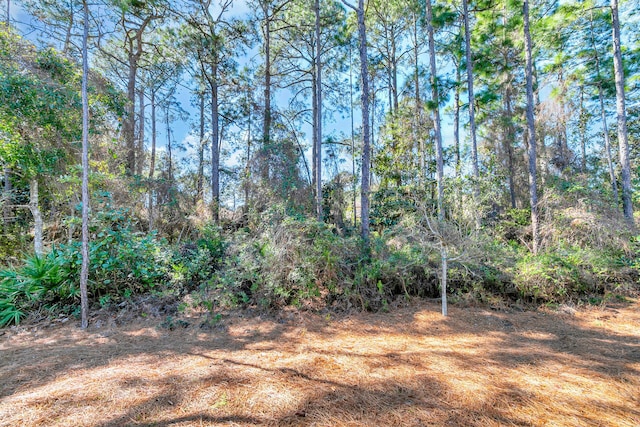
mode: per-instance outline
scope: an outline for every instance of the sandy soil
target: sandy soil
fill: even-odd
[[[204,331],[196,320],[170,330],[159,326],[163,319],[145,319],[119,326],[104,319],[83,332],[73,323],[0,330],[0,426],[210,426],[215,425],[398,426],[640,426],[640,301],[610,306],[575,310],[495,311],[486,308],[450,307],[450,317],[442,318],[437,303],[417,302],[389,313],[362,313],[341,317],[289,312],[272,319],[239,314],[223,318],[218,326]]]

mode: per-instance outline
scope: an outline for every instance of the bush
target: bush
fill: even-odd
[[[126,210],[117,209],[97,212],[89,228],[92,235],[89,247],[89,283],[88,292],[97,298],[108,294],[114,297],[123,295],[125,291],[129,294],[145,292],[152,289],[166,278],[168,251],[164,243],[156,237],[155,233],[146,234],[134,231]],[[79,281],[81,262],[80,241],[55,247],[52,252],[64,260],[63,266],[69,280],[79,286]]]
[[[13,323],[17,324],[26,314],[36,306],[46,302],[51,303],[71,297],[77,296],[77,289],[68,284],[67,277],[63,267],[63,260],[54,253],[50,253],[44,257],[32,256],[26,259],[24,265],[16,269],[8,269],[0,271],[0,327]]]
[[[211,306],[246,304],[269,308],[277,308],[288,305],[312,307],[357,307],[370,310],[382,309],[398,296],[434,296],[437,292],[436,262],[429,259],[433,254],[416,245],[408,244],[397,247],[390,236],[372,237],[370,255],[363,252],[359,236],[341,236],[335,227],[310,219],[286,217],[282,222],[265,220],[263,228],[256,236],[242,231],[231,236],[219,269],[212,277],[208,289]]]
[[[170,277],[170,284],[177,293],[184,293],[195,289],[211,280],[215,272],[222,262],[225,252],[227,244],[222,235],[222,230],[218,227],[207,225],[200,232],[200,237],[196,243],[188,243],[181,246],[179,251],[174,254],[171,264]]]
[[[123,297],[149,291],[166,279],[168,252],[163,243],[152,234],[147,235],[132,231],[131,223],[124,210],[99,211],[91,224],[92,239],[89,248],[89,269],[88,292],[90,299],[97,301],[115,301]],[[81,261],[80,242],[56,246],[44,257],[32,256],[27,258],[22,266],[0,271],[0,326],[12,323],[18,323],[25,314],[39,306],[50,310],[66,308],[70,310],[78,304]]]
[[[523,257],[515,265],[514,280],[515,285],[521,298],[535,302],[562,302],[574,299],[582,299],[597,295],[601,295],[607,291],[614,290],[619,286],[635,281],[637,274],[630,268],[624,266],[625,258],[619,253],[612,253],[580,248],[574,246],[545,252],[535,256],[530,254]]]
[[[311,220],[287,217],[282,223],[275,223],[266,227],[258,236],[252,237],[244,232],[235,233],[230,244],[219,273],[212,281],[211,288],[216,290],[218,303],[248,303],[268,307],[278,307],[289,304],[300,305],[322,299],[329,302],[337,296],[343,293],[344,279],[352,275],[348,272],[352,267],[355,250],[356,240],[338,236],[331,226]]]

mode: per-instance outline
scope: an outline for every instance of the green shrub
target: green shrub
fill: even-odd
[[[26,259],[23,265],[16,269],[8,269],[0,271],[0,327],[13,323],[17,324],[34,307],[43,303],[52,303],[75,295],[75,290],[68,285],[66,275],[63,268],[62,260],[53,253],[40,257],[34,255]]]
[[[89,270],[88,293],[91,300],[104,302],[117,300],[125,296],[150,291],[167,278],[168,252],[163,242],[157,239],[155,234],[145,234],[133,231],[131,222],[126,212],[122,210],[108,210],[97,212],[90,226],[92,237],[89,247]],[[53,309],[78,305],[80,272],[82,262],[79,241],[68,244],[56,246],[44,257],[29,256],[21,266],[0,271],[0,326],[12,323],[18,323],[25,314],[38,307]]]
[[[603,294],[606,290],[612,290],[619,285],[633,281],[635,275],[631,268],[621,265],[624,259],[623,254],[576,247],[567,247],[545,252],[536,256],[529,254],[521,258],[515,266],[514,281],[520,297],[529,300],[545,302],[561,302],[572,299],[581,299]]]
[[[256,236],[252,236],[243,231],[239,232],[232,236],[218,271],[211,279],[209,289],[218,304],[251,304],[274,308],[292,304],[297,306],[318,303],[322,304],[329,303],[345,292],[345,286],[350,286],[349,278],[353,276],[352,270],[356,262],[354,256],[359,253],[356,238],[347,238],[339,236],[333,226],[298,217],[287,217],[281,222],[265,220],[263,230]]]
[[[155,233],[146,234],[134,231],[126,210],[99,211],[92,222],[90,229],[92,236],[89,247],[89,281],[88,290],[91,295],[97,297],[109,294],[115,296],[121,295],[127,290],[131,293],[141,293],[152,289],[166,278],[168,251],[163,242],[156,238]],[[81,263],[80,242],[56,246],[52,252],[65,261],[62,264],[69,281],[78,287]]]
[[[224,256],[227,244],[222,235],[222,231],[219,227],[211,226],[206,226],[200,232],[201,236],[196,243],[188,243],[181,246],[179,251],[175,253],[171,263],[170,278],[170,283],[176,292],[181,293],[193,290],[204,284],[212,280],[214,273],[219,267]]]

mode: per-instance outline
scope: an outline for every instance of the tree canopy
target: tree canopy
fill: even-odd
[[[3,224],[0,253],[13,263],[24,254],[33,239],[37,255],[71,256],[78,233],[82,127],[81,69],[83,28],[87,27],[89,140],[88,189],[97,203],[91,211],[94,262],[100,251],[132,261],[126,268],[141,290],[151,283],[142,265],[162,255],[146,246],[148,237],[174,253],[158,268],[165,283],[175,283],[182,268],[194,275],[184,281],[207,283],[234,302],[282,301],[288,303],[325,295],[367,294],[360,304],[381,306],[393,294],[411,294],[405,276],[427,287],[432,281],[444,290],[450,265],[455,294],[473,290],[477,281],[497,292],[551,300],[578,290],[583,283],[600,283],[598,264],[613,278],[616,262],[635,269],[634,236],[640,129],[638,1],[489,1],[267,0],[157,1],[107,0],[85,3],[23,0],[20,13],[0,28],[0,151]],[[115,277],[101,277],[90,292],[97,297],[125,292],[112,283]],[[193,272],[178,255],[191,252],[212,263]],[[270,263],[300,263],[283,277]],[[542,281],[533,287],[522,281],[529,273]],[[113,272],[108,256],[101,267],[107,276]],[[291,221],[300,221],[299,234],[291,230]],[[225,282],[223,271],[238,276]],[[223,248],[236,255],[222,258]]]

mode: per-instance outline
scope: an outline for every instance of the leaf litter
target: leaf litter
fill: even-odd
[[[161,327],[161,318],[147,317],[119,324],[104,318],[83,332],[74,321],[9,329],[0,338],[0,426],[299,426],[606,426],[637,427],[640,423],[640,301],[574,309],[500,310],[478,307],[453,306],[447,318],[441,317],[437,303],[416,301],[387,313],[316,314],[309,312],[292,312],[272,316],[238,312],[228,313],[210,329],[199,328],[197,319],[186,319],[176,328]]]

